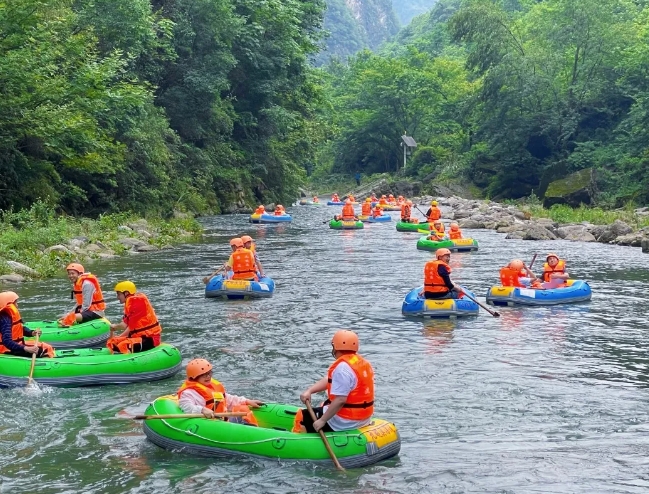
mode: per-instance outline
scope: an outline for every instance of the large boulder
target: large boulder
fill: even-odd
[[[1,275],[0,278],[0,282],[17,283],[24,281],[24,277],[22,275],[15,273],[11,273],[13,274]]]
[[[567,240],[576,241],[591,242],[595,242],[596,240],[595,236],[590,233],[585,225],[567,225],[558,228],[557,233],[559,237]]]
[[[630,226],[621,220],[616,219],[613,224],[607,226],[599,236],[596,236],[598,242],[603,243],[609,243],[613,241],[618,237],[631,233],[633,230]]]
[[[460,228],[467,229],[483,229],[485,228],[485,224],[476,220],[468,218],[469,219],[464,219],[460,221],[459,221],[458,225],[459,223]]]
[[[641,248],[643,253],[649,253],[649,238],[643,238],[641,242]]]
[[[574,207],[579,207],[582,203],[588,205],[592,204],[594,195],[596,191],[595,173],[593,168],[588,168],[574,173],[564,178],[551,182],[546,189],[544,196],[543,206],[549,208],[555,204],[565,204]]]
[[[6,264],[13,270],[19,273],[22,273],[31,276],[37,276],[39,275],[38,271],[23,264],[15,261],[5,261]]]
[[[640,232],[633,232],[628,234],[617,237],[614,241],[615,244],[619,245],[636,247],[641,246],[642,239],[647,238]]]
[[[553,232],[542,226],[537,224],[532,223],[527,225],[524,229],[511,232],[507,235],[506,239],[517,238],[515,239],[532,240],[553,240],[557,239],[556,235]]]
[[[125,238],[121,238],[117,241],[120,243],[125,247],[128,248],[132,248],[137,249],[146,245],[149,245],[144,241],[139,239],[127,237]]]

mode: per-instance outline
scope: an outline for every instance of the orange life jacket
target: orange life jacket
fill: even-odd
[[[284,210],[280,208],[276,208],[274,212],[275,215],[282,215],[284,214]]]
[[[388,197],[388,202],[395,202],[395,199],[393,195],[391,193]]]
[[[435,232],[443,234],[445,232],[445,228],[443,224],[444,223],[440,223],[440,227],[439,228],[435,227],[433,223],[430,223],[429,228],[432,232]]]
[[[244,249],[238,249],[231,254],[232,260],[233,279],[240,279],[247,280],[256,279],[256,265],[254,255],[250,250]]]
[[[432,222],[441,218],[441,210],[436,206],[431,206],[430,211],[430,213],[428,217],[428,222]]]
[[[369,216],[371,213],[371,203],[369,202],[363,202],[361,211],[363,216]]]
[[[127,296],[124,306],[124,320],[129,330],[129,338],[138,337],[148,337],[152,338],[156,335],[161,335],[162,329],[154,310],[147,297],[144,293],[139,292],[132,295]],[[154,341],[159,340],[159,338],[154,338]]]
[[[106,306],[105,303],[99,282],[96,276],[90,273],[84,273],[79,276],[73,287],[71,295],[76,301],[78,307],[81,307],[83,302],[82,289],[83,282],[87,280],[91,282],[95,288],[90,307],[86,310],[95,311],[104,311]]]
[[[255,214],[264,214],[265,212],[265,208],[262,206],[258,207],[257,207],[254,213]]]
[[[382,215],[382,210],[380,207],[376,206],[373,211],[373,217],[383,216]]]
[[[521,274],[520,270],[513,269],[507,266],[500,269],[500,275],[501,285],[507,287],[523,287],[519,280],[520,280]]]
[[[438,259],[436,260],[427,262],[424,269],[424,292],[435,293],[447,293],[450,291],[443,279],[438,272],[439,265],[446,267],[449,274],[451,273],[451,267],[443,261]]]
[[[343,220],[353,220],[355,216],[354,208],[352,204],[345,204],[342,210],[342,214]]]
[[[355,197],[353,195],[349,195],[348,198],[351,202],[355,202]]]
[[[401,219],[409,219],[411,215],[411,206],[407,204],[403,203],[401,207]]]
[[[222,413],[227,412],[226,397],[225,399],[226,392],[225,387],[218,381],[212,378],[210,385],[206,386],[193,380],[187,379],[177,392],[178,398],[180,399],[182,392],[188,389],[194,390],[198,393],[205,399],[206,403],[205,407],[210,409],[217,413]]]
[[[14,303],[8,305],[0,311],[0,314],[4,313],[11,317],[12,331],[12,341],[24,345],[24,329],[22,320],[18,309]],[[0,338],[0,354],[11,352],[7,347],[2,344]]]
[[[458,239],[462,239],[462,234],[461,230],[457,229],[459,230],[450,230],[448,236],[449,234],[449,239],[453,240]]]
[[[357,378],[357,386],[350,392],[344,405],[336,415],[349,420],[363,420],[371,417],[373,413],[374,393],[374,373],[370,363],[358,354],[347,354],[342,356],[338,359],[329,367],[327,379],[327,386],[326,390],[329,401],[333,401],[336,396],[331,393],[332,379],[333,373],[335,369],[340,363],[345,362],[351,367]]]
[[[550,275],[554,273],[558,273],[562,274],[565,273],[565,260],[560,260],[554,268],[550,266],[547,262],[544,265],[543,282],[550,282]]]
[[[383,198],[380,198],[378,202],[379,202],[379,204],[383,205],[387,205],[388,203],[386,199],[382,197]]]

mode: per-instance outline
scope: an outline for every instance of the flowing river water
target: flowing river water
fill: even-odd
[[[338,492],[361,493],[460,492],[645,493],[649,490],[649,413],[646,294],[649,258],[635,248],[562,241],[530,242],[504,239],[504,235],[484,230],[465,232],[480,240],[479,252],[452,255],[453,278],[483,297],[488,287],[497,281],[498,268],[516,256],[528,261],[538,252],[537,270],[550,249],[567,260],[570,276],[590,282],[594,294],[590,303],[542,308],[498,308],[503,317],[494,318],[482,311],[480,316],[457,321],[405,319],[400,312],[403,296],[422,282],[424,262],[433,254],[416,250],[417,233],[396,233],[394,223],[368,225],[361,231],[332,231],[325,223],[340,207],[289,207],[295,219],[289,225],[249,225],[244,215],[204,218],[206,234],[201,242],[169,250],[97,263],[89,267],[102,281],[108,302],[107,317],[117,321],[122,311],[111,290],[115,282],[129,278],[148,294],[164,326],[164,340],[181,348],[184,364],[194,357],[209,358],[215,366],[215,375],[232,393],[269,401],[299,404],[299,393],[324,374],[331,362],[330,339],[336,328],[351,328],[360,334],[361,352],[374,365],[376,385],[375,414],[397,424],[403,443],[398,457],[368,468],[339,473],[332,468],[293,462],[240,458],[217,460],[164,451],[146,440],[140,423],[123,418],[123,412],[140,413],[153,398],[177,391],[184,374],[156,383],[69,389],[46,388],[42,393],[0,389],[0,493],[99,493]],[[228,256],[228,238],[247,233],[256,239],[263,266],[278,285],[272,299],[228,302],[205,298],[201,278]],[[18,288],[24,320],[51,319],[69,305],[70,285],[62,274],[59,279],[25,283]]]

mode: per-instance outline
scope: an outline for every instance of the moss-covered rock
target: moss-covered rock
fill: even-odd
[[[592,204],[594,195],[596,190],[595,181],[595,173],[593,168],[588,168],[574,173],[564,178],[557,180],[551,182],[546,189],[543,204],[544,207],[549,208],[555,204],[565,204],[574,207],[578,207],[582,204],[588,205]]]

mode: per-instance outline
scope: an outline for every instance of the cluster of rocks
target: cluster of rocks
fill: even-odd
[[[452,197],[438,199],[440,205],[450,207],[451,211],[445,213],[444,218],[457,221],[461,228],[474,229],[490,229],[507,234],[506,239],[539,240],[552,240],[561,239],[586,242],[596,242],[630,246],[641,246],[643,252],[649,252],[649,227],[634,231],[632,227],[619,219],[609,225],[595,225],[587,222],[568,224],[560,224],[548,218],[531,218],[529,213],[521,210],[515,206],[484,200],[473,200],[450,196]],[[433,197],[426,196],[415,199],[417,203],[428,206]],[[635,212],[640,216],[649,215],[649,210],[644,208]]]
[[[76,261],[83,262],[94,259],[109,259],[119,257],[116,251],[128,254],[137,254],[145,252],[156,251],[160,249],[149,242],[160,235],[160,231],[143,219],[117,227],[118,239],[104,242],[98,241],[91,242],[89,238],[84,236],[78,236],[68,240],[66,244],[58,244],[41,249],[43,255],[59,254],[65,258],[73,257]],[[14,261],[3,261],[11,269],[12,273],[0,276],[0,282],[20,283],[27,277],[38,277],[39,273],[34,269],[24,264]],[[161,249],[170,248],[172,246],[165,245]],[[187,236],[191,236],[191,232],[185,232]]]

